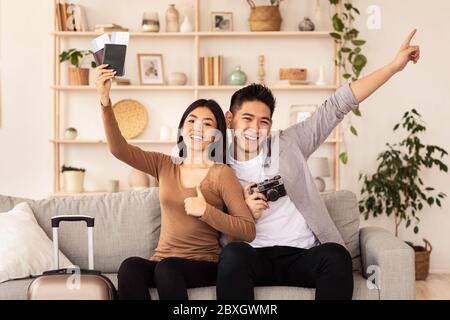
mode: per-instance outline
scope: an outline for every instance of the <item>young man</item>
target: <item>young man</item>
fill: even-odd
[[[330,217],[317,189],[312,176],[307,166],[307,159],[325,140],[346,115],[397,73],[403,70],[410,60],[417,64],[420,56],[420,47],[409,45],[417,30],[413,30],[408,36],[394,60],[386,66],[363,78],[343,86],[320,107],[317,112],[305,121],[280,132],[276,135],[270,133],[275,100],[270,90],[263,86],[255,84],[246,87],[236,92],[231,99],[230,111],[226,114],[228,125],[233,131],[233,144],[230,150],[231,155],[229,161],[245,190],[246,201],[256,220],[256,239],[250,243],[232,242],[223,249],[218,271],[217,299],[254,299],[254,286],[292,286],[316,288],[315,299],[351,299],[353,290],[352,262],[343,240]],[[250,186],[280,174],[287,194],[274,201],[269,202],[263,194],[250,191]]]

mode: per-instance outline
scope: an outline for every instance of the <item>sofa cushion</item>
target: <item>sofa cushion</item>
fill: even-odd
[[[21,278],[29,276],[37,276],[54,267],[54,254],[52,242],[38,224],[30,206],[25,201],[14,206],[14,208],[7,212],[0,213],[0,283],[8,280]],[[68,267],[73,264],[60,252],[59,257],[60,267]]]
[[[331,217],[342,237],[352,258],[353,268],[355,270],[361,270],[360,248],[359,233],[360,222],[358,204],[356,196],[352,191],[338,191],[336,192],[331,192],[323,193],[322,196],[329,213]]]
[[[310,300],[314,299],[315,289],[302,288],[298,287],[286,287],[277,286],[273,287],[255,287],[255,298],[259,300]],[[16,280],[5,282],[0,284],[0,300],[23,300],[27,298],[27,290],[33,278],[25,278],[27,279]],[[354,285],[353,300],[379,300],[379,289],[368,289],[366,281],[359,272],[354,272]],[[216,291],[214,286],[188,289],[189,299],[194,300],[212,300],[216,298]],[[103,274],[110,279],[117,288],[117,274]],[[156,288],[151,288],[150,291],[152,299],[158,299],[158,294]]]
[[[117,272],[121,262],[130,256],[137,256],[147,258],[152,255],[159,239],[160,217],[160,207],[157,187],[144,190],[124,192],[93,196],[47,198],[42,200],[37,200],[0,196],[0,213],[3,208],[13,207],[17,203],[25,200],[31,207],[39,224],[50,238],[52,237],[50,218],[55,215],[70,214],[80,214],[89,215],[95,217],[94,240],[94,251],[95,269],[105,272]],[[87,230],[84,222],[63,223],[60,225],[59,240],[60,248],[73,263],[87,269]]]

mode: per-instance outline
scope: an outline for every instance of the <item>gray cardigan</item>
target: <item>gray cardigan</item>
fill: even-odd
[[[303,122],[294,125],[284,130],[272,133],[270,141],[271,148],[265,148],[265,172],[270,175],[280,174],[283,179],[287,193],[320,243],[334,242],[345,246],[344,242],[335,225],[331,219],[324,203],[317,189],[312,175],[307,165],[307,160],[314,151],[324,142],[334,129],[342,120],[347,113],[358,107],[358,103],[348,83],[341,87],[329,98],[323,103],[313,115]],[[274,232],[282,232],[282,230],[274,230]]]

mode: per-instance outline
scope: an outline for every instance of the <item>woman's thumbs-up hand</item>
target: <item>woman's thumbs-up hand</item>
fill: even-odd
[[[197,190],[197,197],[192,197],[186,198],[184,201],[186,214],[198,217],[204,216],[203,215],[206,210],[206,208],[207,204],[199,185],[198,184],[196,188]]]

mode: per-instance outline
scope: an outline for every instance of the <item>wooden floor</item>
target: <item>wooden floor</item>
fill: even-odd
[[[416,281],[416,300],[450,300],[450,274],[430,274],[425,281]]]

